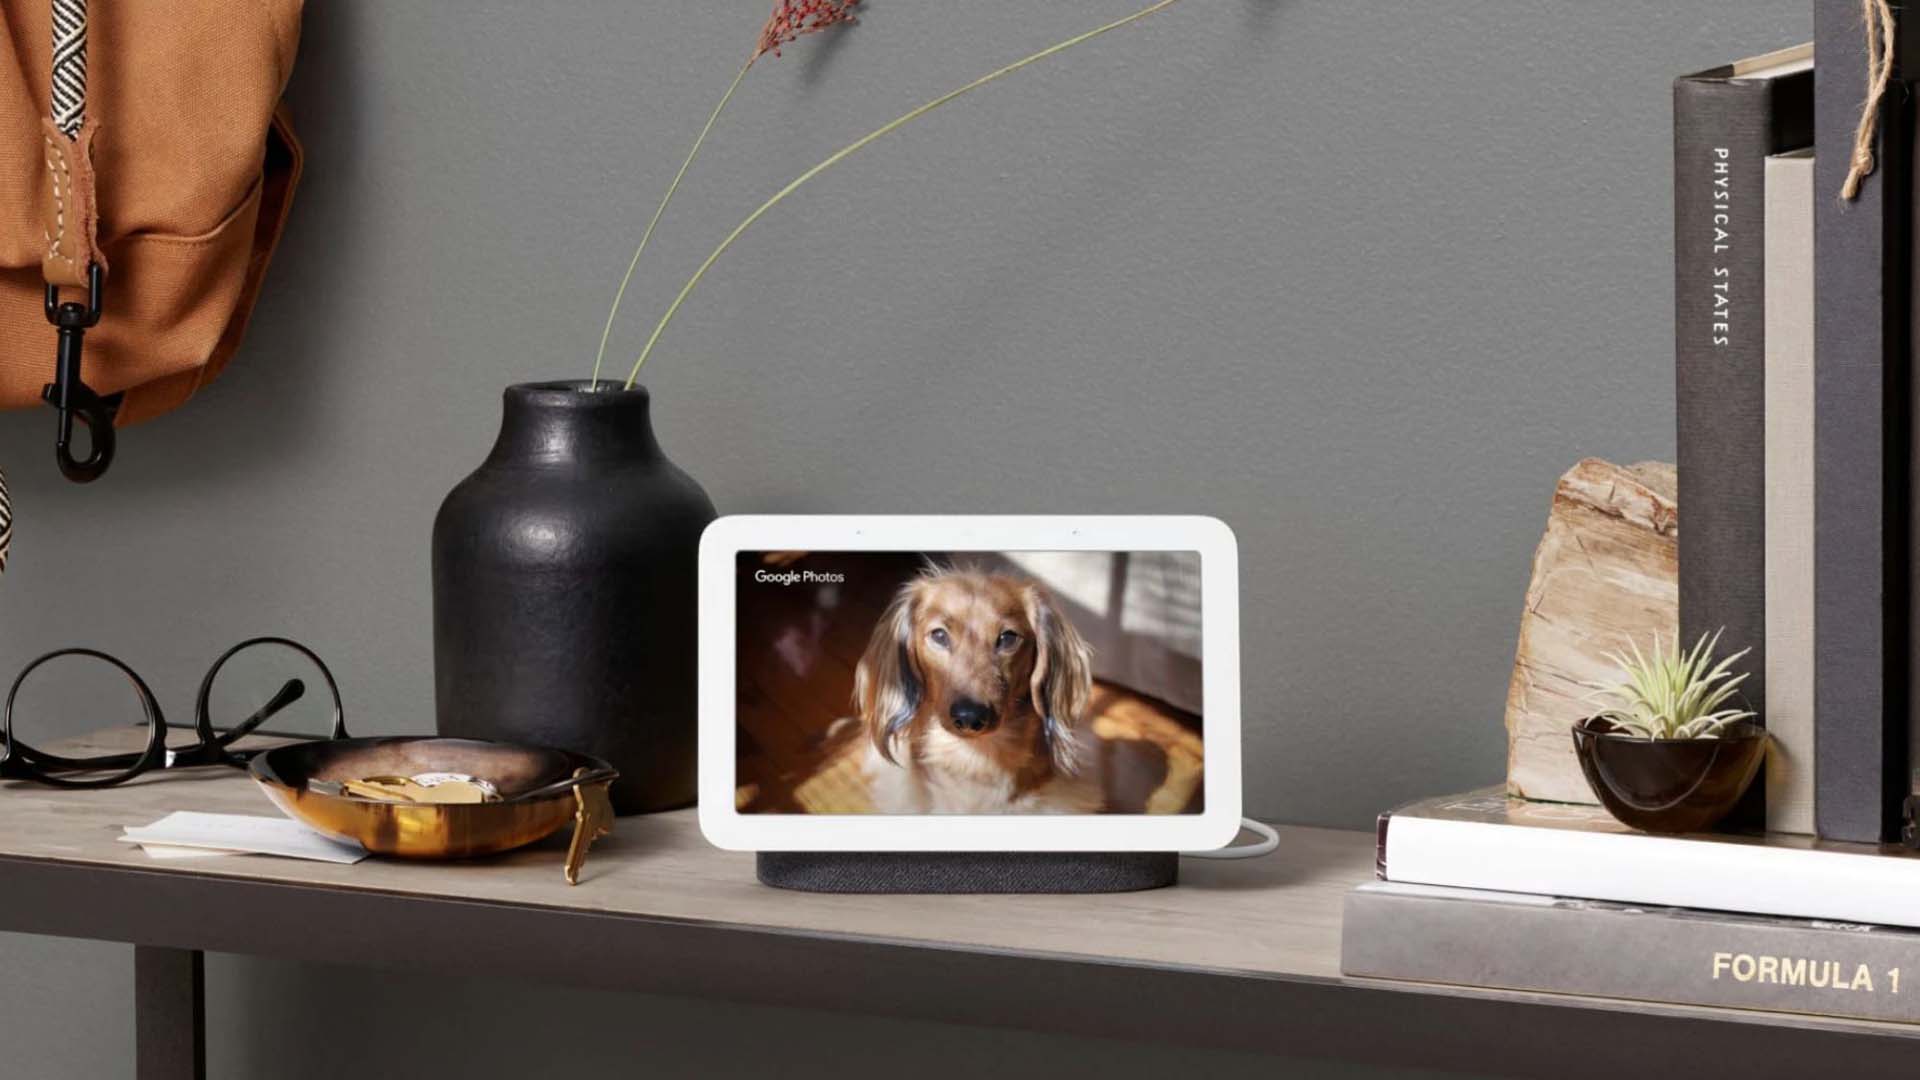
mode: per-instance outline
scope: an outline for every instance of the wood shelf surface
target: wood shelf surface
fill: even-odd
[[[155,873],[250,880],[313,888],[367,890],[409,896],[923,943],[948,948],[1077,955],[1106,960],[1326,979],[1338,978],[1340,900],[1349,886],[1372,875],[1372,849],[1355,833],[1309,828],[1284,828],[1279,857],[1237,861],[1184,860],[1179,889],[1072,896],[872,896],[815,894],[768,889],[755,880],[753,855],[715,850],[702,838],[693,809],[617,819],[614,834],[593,845],[578,887],[565,884],[561,869],[567,834],[499,857],[471,861],[427,862],[372,858],[351,866],[256,856],[158,860],[118,838],[124,827],[148,824],[176,810],[276,816],[280,813],[248,777],[236,770],[211,769],[150,774],[124,786],[97,791],[63,791],[20,782],[0,784],[0,858],[37,859]],[[116,739],[66,743],[59,752],[122,748]]]
[[[1342,898],[1374,872],[1371,833],[1283,826],[1276,855],[1245,861],[1183,860],[1179,887],[1134,893],[1066,896],[862,896],[785,892],[757,884],[751,856],[710,848],[691,810],[619,820],[614,835],[596,845],[578,887],[562,879],[563,837],[496,858],[443,864],[370,859],[351,867],[254,856],[158,861],[118,838],[124,826],[147,824],[175,810],[271,815],[275,809],[243,773],[218,768],[157,773],[116,789],[75,793],[8,781],[0,798],[0,929],[349,964],[502,976],[816,1008],[1502,1074],[1606,1075],[1666,1046],[1760,1075],[1814,1067],[1840,1052],[1851,1062],[1909,1062],[1920,1029],[1818,1017],[1343,978],[1339,972]],[[1583,1045],[1580,1061],[1568,1060],[1569,1039]],[[114,745],[120,736],[68,745]]]

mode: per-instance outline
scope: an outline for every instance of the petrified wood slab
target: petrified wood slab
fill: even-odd
[[[1535,554],[1506,706],[1509,793],[1531,799],[1580,803],[1595,802],[1573,753],[1570,725],[1595,710],[1594,687],[1617,681],[1618,668],[1604,654],[1623,649],[1629,637],[1645,646],[1656,632],[1667,642],[1677,633],[1678,520],[1675,467],[1652,461],[1624,467],[1597,459],[1583,459],[1559,479],[1544,535]]]

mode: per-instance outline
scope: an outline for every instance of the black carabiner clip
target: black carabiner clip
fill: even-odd
[[[85,331],[99,323],[104,292],[102,267],[96,263],[89,265],[87,302],[61,301],[58,287],[50,283],[45,288],[45,316],[58,330],[55,381],[44,386],[42,398],[58,412],[55,449],[60,472],[73,483],[88,483],[102,476],[112,462],[115,446],[113,419],[119,396],[110,399],[99,396],[81,380],[81,362]],[[89,453],[85,459],[76,459],[72,452],[73,429],[76,418],[88,429]]]

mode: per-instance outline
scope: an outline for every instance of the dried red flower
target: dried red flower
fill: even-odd
[[[857,21],[852,10],[860,0],[777,0],[773,11],[762,29],[754,56],[758,57],[770,53],[779,56],[782,47],[805,35],[822,31],[839,24]]]

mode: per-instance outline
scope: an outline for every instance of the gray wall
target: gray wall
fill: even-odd
[[[728,511],[1201,512],[1226,518],[1242,541],[1248,809],[1263,816],[1356,828],[1395,801],[1498,780],[1504,763],[1500,715],[1520,600],[1555,475],[1584,454],[1627,460],[1671,456],[1669,82],[1673,75],[1810,36],[1806,0],[1574,3],[1187,1],[1162,15],[971,97],[854,159],[758,225],[697,293],[646,372],[664,443]],[[277,630],[308,639],[335,662],[361,732],[427,731],[432,723],[427,533],[439,499],[488,449],[505,383],[587,374],[609,294],[661,187],[755,32],[767,0],[437,5],[333,1],[313,4],[290,95],[311,155],[306,181],[245,352],[230,373],[179,414],[124,433],[114,474],[87,490],[54,479],[42,413],[0,420],[0,460],[13,480],[20,519],[0,644],[6,664],[58,644],[93,642],[129,657],[180,710],[207,659],[240,635]],[[838,39],[805,41],[754,72],[661,231],[615,345],[630,357],[666,294],[744,212],[802,167],[911,104],[1038,46],[1130,9],[1125,2],[871,0],[867,20]],[[124,1015],[124,950],[4,939],[0,1041],[43,1076],[114,1075],[129,1041],[77,1036],[61,1017],[87,1007]],[[343,974],[225,960],[213,967],[217,1064],[249,1076],[276,1028],[314,1047],[335,1030],[313,1018],[342,998]],[[695,1015],[797,1028],[800,1020],[657,1001],[626,1011],[549,989],[505,988],[542,1025],[584,1007],[610,1019],[577,1035],[595,1061],[637,1052],[690,1069],[701,1041],[680,1036]],[[1034,1039],[1040,1058],[1149,1063],[1127,1051]],[[835,1022],[845,1040],[958,1039],[900,1025]],[[435,1050],[469,1030],[449,1012],[431,1030]]]

